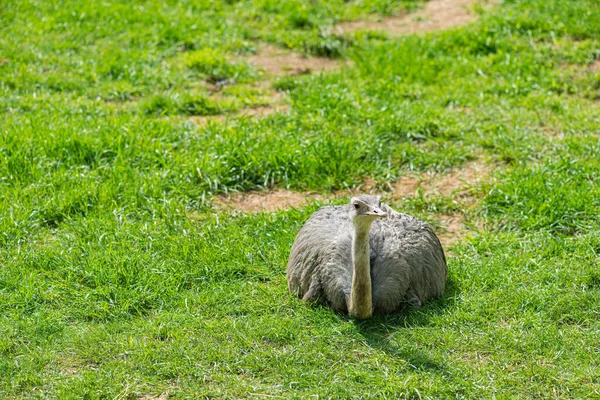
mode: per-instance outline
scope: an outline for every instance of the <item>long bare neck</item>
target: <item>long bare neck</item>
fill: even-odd
[[[371,317],[373,312],[372,299],[372,286],[370,270],[370,261],[369,234],[370,224],[356,224],[355,229],[352,246],[353,266],[353,271],[350,298],[348,309],[350,315],[357,318],[367,318]]]

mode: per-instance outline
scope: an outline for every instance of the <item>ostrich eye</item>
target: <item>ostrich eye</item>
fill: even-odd
[[[360,205],[358,204],[354,204],[354,207],[357,211],[360,207]]]

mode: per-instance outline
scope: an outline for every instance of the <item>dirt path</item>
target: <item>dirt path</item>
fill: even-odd
[[[254,55],[247,58],[247,61],[263,70],[269,76],[292,76],[313,73],[319,73],[323,71],[338,69],[343,63],[343,60],[320,57],[309,57],[298,53],[292,52],[270,45],[265,45]]]
[[[432,174],[408,175],[401,178],[395,183],[391,185],[391,191],[383,194],[384,198],[394,203],[416,196],[420,191],[426,196],[437,196],[450,197],[468,208],[475,204],[479,197],[473,191],[480,183],[488,179],[493,168],[489,165],[478,162],[471,162],[460,168],[454,168],[444,174]],[[216,209],[233,214],[271,212],[304,207],[314,201],[327,203],[334,199],[346,199],[359,193],[381,194],[381,190],[376,189],[372,182],[368,181],[363,185],[353,190],[332,192],[326,195],[312,192],[298,192],[282,189],[267,191],[237,192],[214,197]],[[453,244],[466,234],[468,230],[466,226],[467,221],[463,213],[432,215],[441,224],[442,230],[438,232],[440,239],[446,245]]]
[[[455,27],[464,25],[475,21],[477,17],[473,9],[474,5],[478,2],[475,0],[432,0],[427,2],[423,10],[414,14],[406,14],[395,17],[386,18],[376,21],[361,20],[342,23],[336,26],[339,31],[348,32],[359,30],[375,30],[384,31],[390,35],[395,36],[420,32],[426,32],[444,30]],[[499,0],[489,0],[482,3],[496,3]]]
[[[390,185],[390,189],[385,196],[393,201],[397,201],[416,196],[419,191],[428,196],[434,196],[451,197],[466,204],[474,203],[477,197],[473,189],[488,178],[493,168],[489,165],[478,162],[471,162],[460,168],[454,168],[443,174],[435,174],[425,173],[418,175],[407,175],[402,177],[396,182]],[[215,204],[217,209],[234,213],[248,213],[271,212],[288,209],[294,207],[301,207],[314,200],[324,201],[349,197],[361,193],[381,193],[369,179],[364,184],[352,190],[335,191],[326,195],[312,192],[298,192],[282,189],[268,191],[232,192],[226,195],[215,196]]]
[[[264,105],[251,108],[244,108],[237,112],[229,114],[223,114],[211,116],[194,116],[189,119],[200,126],[204,126],[211,122],[220,122],[235,118],[246,117],[250,118],[259,117],[264,117],[278,113],[285,113],[289,111],[289,107],[287,104],[279,103],[275,103],[270,105]]]

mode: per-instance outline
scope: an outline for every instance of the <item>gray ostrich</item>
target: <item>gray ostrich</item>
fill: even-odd
[[[323,207],[313,214],[299,232],[293,245],[287,267],[288,289],[303,300],[327,304],[339,312],[346,312],[355,318],[368,318],[375,314],[387,314],[401,309],[407,304],[419,306],[428,299],[439,297],[443,292],[447,276],[447,266],[445,256],[439,240],[428,224],[410,216],[399,213],[380,201],[380,196],[361,195],[351,199],[350,203],[343,206]]]

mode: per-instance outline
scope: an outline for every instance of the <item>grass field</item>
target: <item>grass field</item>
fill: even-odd
[[[73,399],[286,398],[600,398],[600,5],[597,0],[508,0],[470,5],[474,21],[454,29],[396,36],[377,29],[335,29],[343,22],[416,16],[428,3],[417,0],[297,0],[159,1],[5,0],[0,7],[0,397]],[[318,193],[336,203],[344,202],[343,194],[367,181],[399,211],[425,218],[444,235],[443,215],[459,216],[465,227],[448,244],[449,282],[444,298],[406,313],[359,322],[321,307],[312,307],[288,295],[284,269],[295,234],[322,200],[274,212],[240,213],[219,206],[219,196],[239,191],[280,189]],[[414,194],[388,191],[404,176],[446,175],[474,163],[485,166],[486,177],[468,186],[468,193],[419,189]],[[250,61],[266,46],[336,64],[325,72],[271,74]],[[243,111],[267,107],[282,103],[281,111],[253,117]]]

